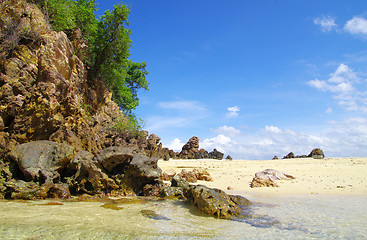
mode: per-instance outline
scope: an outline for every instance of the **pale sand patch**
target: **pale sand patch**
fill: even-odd
[[[332,158],[320,159],[304,158],[302,159],[260,160],[175,160],[166,161],[159,160],[158,165],[164,171],[168,169],[173,169],[179,172],[183,169],[202,168],[207,168],[215,182],[209,182],[199,181],[200,184],[221,189],[229,193],[236,194],[267,195],[272,194],[333,194],[356,195],[367,195],[367,158]],[[297,179],[277,181],[279,187],[274,188],[268,187],[254,188],[250,188],[250,183],[256,172],[262,171],[266,169],[275,169],[292,175]],[[230,186],[233,190],[226,190]]]

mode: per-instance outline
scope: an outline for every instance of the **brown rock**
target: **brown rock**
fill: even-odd
[[[179,175],[183,178],[188,182],[194,183],[198,181],[197,180],[196,173],[192,171],[189,171],[185,169],[184,169],[177,175]]]
[[[277,180],[287,180],[296,179],[292,175],[272,169],[266,169],[266,170],[259,172],[256,173],[250,185],[252,188],[255,187],[261,187],[265,186],[266,187],[280,187],[274,182]]]
[[[176,174],[176,171],[172,169],[169,169],[164,172],[163,173],[161,177],[161,180],[168,181],[172,181],[173,176]]]

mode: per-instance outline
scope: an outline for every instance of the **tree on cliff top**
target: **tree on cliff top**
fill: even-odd
[[[138,63],[128,59],[130,55],[130,49],[132,42],[130,38],[131,31],[127,28],[128,22],[129,8],[123,4],[115,5],[112,11],[107,10],[104,15],[98,18],[95,13],[97,4],[94,0],[36,0],[37,4],[41,7],[49,18],[50,22],[55,30],[60,31],[71,30],[69,29],[80,28],[88,43],[88,59],[85,61],[88,68],[88,78],[90,82],[100,79],[104,81],[107,87],[113,94],[113,99],[127,115],[133,115],[132,111],[139,103],[139,99],[137,94],[138,90],[142,88],[148,91],[148,83],[146,79],[147,71],[145,62]]]

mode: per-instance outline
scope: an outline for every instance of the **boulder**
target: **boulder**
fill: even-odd
[[[226,158],[226,160],[232,160],[232,158],[229,154]]]
[[[259,172],[256,173],[250,185],[250,187],[254,188],[255,187],[264,187],[262,186],[269,187],[280,187],[274,182],[277,180],[287,180],[296,179],[292,175],[272,169],[266,169],[266,170]]]
[[[278,156],[275,156],[271,159],[274,160],[278,160],[279,159]]]
[[[164,172],[163,173],[161,177],[161,180],[167,181],[171,181],[173,177],[176,173],[176,171],[172,169],[169,169]]]
[[[182,177],[178,174],[177,174],[175,175],[174,175],[171,182],[171,186],[174,187],[181,187],[185,189],[189,188],[189,183]]]
[[[195,136],[191,138],[190,138],[188,142],[182,147],[182,151],[180,152],[178,157],[182,159],[194,159],[199,151],[199,138]]]
[[[49,141],[43,140],[45,141],[36,141],[23,144],[16,146],[14,150],[10,152],[9,156],[16,162],[19,168],[23,173],[27,181],[31,181],[38,182],[41,184],[46,183],[44,182],[51,183],[56,182],[60,180],[60,174],[59,174],[74,157],[74,148],[68,144],[62,143],[57,143]]]
[[[236,216],[244,214],[244,209],[249,205],[248,200],[240,196],[233,196],[232,198],[223,191],[218,189],[214,189],[201,185],[196,186],[191,186],[187,189],[184,189],[184,193],[186,198],[193,203],[194,206],[204,213],[220,218],[226,219],[230,219]]]
[[[316,159],[321,159],[325,157],[325,156],[322,150],[318,148],[315,148],[315,150],[314,148],[308,156],[309,157],[315,158]]]
[[[218,151],[216,150],[218,149],[213,149],[213,151],[209,153],[209,158],[212,159],[222,160],[224,155],[224,154]]]
[[[117,190],[119,187],[114,180],[110,178],[105,172],[103,172],[100,166],[92,154],[87,151],[81,151],[77,152],[72,161],[68,165],[66,169],[65,175],[68,176],[68,183],[70,187],[70,191],[74,194],[80,194],[84,193],[93,194],[106,193],[112,190]]]
[[[142,194],[143,189],[144,185],[154,183],[161,175],[161,169],[157,166],[158,161],[158,157],[147,157],[144,153],[139,151],[137,148],[133,147],[118,146],[116,147],[110,147],[105,149],[99,153],[96,157],[97,162],[99,163],[110,177],[114,179],[117,184],[124,189],[138,194]]]
[[[295,158],[295,156],[293,152],[288,153],[285,157],[284,155],[283,159],[288,159]]]
[[[186,170],[187,169],[183,169],[178,175],[179,175],[187,181],[187,182],[196,183],[198,179],[197,180],[196,174],[195,172]]]
[[[196,168],[192,170],[195,175],[197,180],[208,181],[212,182],[213,180],[213,179],[209,173],[207,169],[203,168]]]
[[[195,159],[208,159],[209,157],[209,153],[204,149],[200,149],[195,155]]]

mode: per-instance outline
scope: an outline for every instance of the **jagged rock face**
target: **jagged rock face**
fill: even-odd
[[[68,144],[62,143],[58,143],[47,141],[36,141],[18,145],[9,155],[17,164],[19,168],[23,173],[25,177],[25,180],[43,183],[52,183],[60,180],[60,176],[59,172],[73,159],[74,155],[74,148]]]
[[[77,150],[87,150],[94,153],[109,146],[124,144],[131,136],[121,136],[111,129],[116,118],[123,118],[123,114],[117,105],[111,99],[111,95],[106,89],[103,83],[97,81],[92,84],[87,84],[87,75],[84,64],[78,57],[83,55],[80,49],[85,49],[84,41],[77,30],[70,33],[74,40],[72,44],[65,32],[56,32],[51,30],[42,13],[36,6],[25,1],[6,0],[0,4],[1,11],[0,30],[0,36],[3,41],[2,46],[4,50],[1,54],[0,59],[0,144],[6,146],[2,153],[9,151],[18,143],[24,143],[36,140],[50,140],[58,142],[67,142]]]
[[[191,138],[190,138],[188,142],[182,147],[182,151],[180,153],[178,157],[182,159],[194,159],[197,152],[198,154],[199,150],[199,138],[195,136]]]

